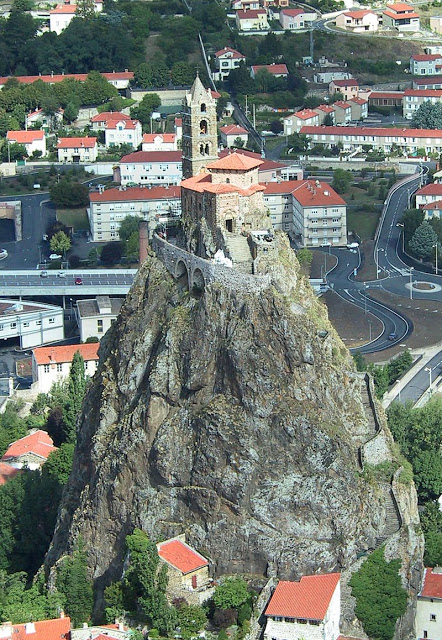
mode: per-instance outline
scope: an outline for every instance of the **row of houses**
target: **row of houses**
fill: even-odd
[[[412,6],[404,2],[400,2],[389,5],[379,14],[370,10],[364,10],[346,11],[337,16],[336,21],[336,26],[353,33],[375,32],[381,28],[395,30],[401,32],[419,31],[420,27],[420,20],[419,15]]]
[[[304,109],[283,118],[284,135],[291,135],[294,133],[299,133],[303,127],[309,125],[316,126],[323,124],[325,118],[330,119],[332,125],[337,124],[346,124],[352,121],[360,121],[365,119],[368,115],[368,101],[358,97],[354,97],[347,101],[337,101],[331,105],[323,104],[313,109]]]

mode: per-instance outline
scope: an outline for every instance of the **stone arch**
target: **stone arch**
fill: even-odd
[[[200,122],[199,126],[200,128],[200,134],[203,135],[207,135],[208,131],[208,123],[206,119],[202,119]]]
[[[205,112],[206,112],[206,104],[204,103],[202,103],[200,109],[202,113]]]
[[[187,265],[184,260],[178,258],[175,268],[175,277],[177,280],[188,288],[189,288],[189,274],[188,270]]]
[[[193,272],[192,277],[192,291],[194,295],[199,296],[204,292],[205,286],[205,280],[203,272],[200,268],[196,267]]]

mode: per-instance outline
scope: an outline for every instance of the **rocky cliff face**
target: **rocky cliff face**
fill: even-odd
[[[273,281],[260,295],[240,293],[216,283],[208,286],[200,297],[194,297],[169,275],[161,262],[152,254],[143,265],[119,317],[100,348],[100,365],[84,404],[73,470],[46,563],[49,567],[70,550],[80,534],[89,554],[91,571],[99,590],[121,576],[125,536],[138,526],[156,538],[186,533],[188,542],[213,559],[216,572],[248,572],[291,578],[307,573],[340,569],[351,565],[360,551],[373,547],[382,530],[385,514],[382,490],[359,474],[357,447],[369,431],[360,396],[361,379],[354,375],[350,357],[328,322],[323,306],[312,296],[308,284],[299,275],[299,266],[285,240],[279,239],[278,261],[268,265]]]

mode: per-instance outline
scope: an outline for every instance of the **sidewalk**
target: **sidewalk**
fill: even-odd
[[[398,380],[384,396],[382,403],[383,408],[387,409],[389,405],[393,402],[402,390],[414,377],[420,370],[424,368],[427,364],[442,348],[442,341],[425,349],[416,349],[410,351],[414,359],[419,358],[417,362],[408,370],[400,380]],[[438,388],[441,376],[440,376],[432,382],[431,389],[428,389],[418,401],[415,406],[422,406],[424,397],[427,397],[429,390],[432,394]]]

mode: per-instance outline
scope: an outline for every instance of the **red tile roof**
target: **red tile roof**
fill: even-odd
[[[265,616],[272,616],[307,619],[310,620],[323,620],[325,616],[331,600],[340,579],[340,573],[333,573],[323,575],[305,576],[298,582],[280,581],[277,586],[273,594],[265,612]]]
[[[269,65],[256,65],[252,66],[253,71],[255,75],[261,70],[265,70],[269,73],[273,75],[288,75],[288,67],[284,64],[273,64]]]
[[[310,109],[305,109],[292,114],[299,119],[304,120],[314,118],[318,119],[318,115],[314,110]]]
[[[335,80],[330,81],[336,86],[343,87],[353,86],[358,87],[359,85],[356,79],[352,78],[349,79]]]
[[[10,636],[1,636],[7,640],[70,640],[70,629],[71,625],[69,616],[50,620],[45,620],[32,623],[10,625],[11,633]],[[9,626],[4,623],[2,631]],[[34,625],[30,628],[28,625]],[[35,627],[35,633],[33,630]]]
[[[97,143],[97,137],[73,137],[71,138],[59,138],[58,143],[56,147],[57,149],[72,148],[94,148]]]
[[[406,19],[415,18],[419,18],[418,14],[413,12],[401,13],[396,13],[388,10],[384,10],[386,11],[383,11],[383,15],[385,15],[397,21],[406,20]]]
[[[414,11],[413,7],[410,5],[406,3],[393,3],[395,4],[387,5],[387,8],[397,12],[400,11]]]
[[[298,187],[293,190],[293,196],[303,207],[318,206],[328,206],[332,205],[345,206],[346,202],[334,190],[329,184],[322,182],[317,183],[315,180],[304,180],[302,181],[298,181]]]
[[[57,14],[75,14],[77,9],[77,5],[68,5],[60,4],[56,6],[56,8],[48,12],[52,15]]]
[[[239,10],[236,12],[239,19],[243,19],[256,18],[263,15],[267,15],[267,13],[265,9],[258,9],[254,10]]]
[[[423,187],[417,191],[416,190],[415,195],[442,195],[442,183],[432,183]],[[442,135],[442,132],[440,132],[440,135]]]
[[[9,464],[2,462],[0,462],[0,486],[4,485],[8,480],[16,475],[20,470],[14,467]]]
[[[203,193],[203,192],[218,194],[237,193],[242,196],[247,197],[259,191],[264,191],[265,187],[259,183],[250,185],[248,188],[242,188],[233,184],[220,184],[212,183],[212,176],[208,173],[202,173],[182,181],[181,186],[182,188]]]
[[[37,347],[33,349],[33,356],[38,366],[39,365],[61,363],[67,363],[72,362],[75,353],[78,351],[85,361],[98,360],[98,353],[99,343],[88,343],[86,344],[69,345],[46,347]]]
[[[296,17],[297,15],[304,14],[305,12],[305,10],[301,9],[287,9],[285,8],[280,11],[281,14],[291,17]]]
[[[412,56],[411,55],[411,59],[415,61],[422,61],[422,62],[426,61],[430,61],[441,60],[442,58],[441,54],[416,54]]]
[[[333,103],[333,106],[336,107],[346,110],[352,107],[345,101],[337,101]]]
[[[344,12],[344,14],[342,15],[348,16],[354,19],[359,19],[364,17],[367,15],[376,15],[373,11],[367,10],[359,10],[357,11],[350,11]]]
[[[395,99],[401,99],[404,94],[404,92],[383,92],[371,91],[368,97],[369,100],[374,99],[384,99],[382,98],[388,99],[386,98]]]
[[[176,139],[176,135],[175,133],[153,134],[149,134],[145,133],[142,138],[143,143],[154,143],[156,139],[160,138],[164,143],[174,143]]]
[[[430,77],[423,78],[417,77],[413,78],[413,83],[417,84],[418,85],[428,85],[441,84],[442,82],[442,76],[432,76]]]
[[[34,141],[44,139],[44,133],[41,129],[36,131],[7,131],[7,140],[19,143],[20,144],[28,144]]]
[[[109,120],[120,120],[118,121],[124,120],[131,121],[131,117],[120,112],[110,112],[103,112],[96,115],[91,118],[90,122],[105,122]]]
[[[442,97],[442,90],[438,89],[406,89],[404,92],[404,96],[423,97]]]
[[[218,58],[224,55],[228,53],[232,54],[228,57],[231,59],[245,59],[245,56],[236,50],[233,49],[229,47],[223,47],[225,48],[218,51],[214,54],[214,55]]]
[[[437,599],[442,599],[442,574],[440,568],[436,574],[433,568],[426,568],[425,570],[423,586],[419,596]]]
[[[359,105],[368,104],[368,101],[364,99],[357,97],[353,97],[348,100],[349,104],[350,102]]]
[[[105,124],[105,128],[108,130],[115,130],[119,124],[123,124],[124,129],[130,130],[134,130],[139,126],[141,129],[141,123],[137,120],[130,120],[112,119],[108,119]]]
[[[259,167],[258,171],[259,173],[271,170],[276,170],[285,167],[290,166],[286,163],[277,162],[270,160],[266,159],[262,159],[260,154],[258,153],[242,149],[236,149],[235,153],[259,160],[261,160],[262,164]],[[223,158],[232,153],[230,149],[223,149],[219,154],[219,158]]]
[[[207,165],[207,169],[218,170],[243,171],[248,171],[258,167],[262,164],[262,160],[253,158],[234,152]]]
[[[323,104],[316,107],[316,110],[319,110],[325,113],[329,113],[333,112],[333,108],[331,105]]]
[[[270,182],[265,185],[265,189],[264,196],[268,195],[277,194],[288,194],[293,192],[300,185],[300,181],[293,180],[289,181],[275,182]]]
[[[121,158],[120,164],[127,163],[182,163],[182,151],[139,151],[127,155]]]
[[[209,564],[208,560],[198,553],[185,543],[177,539],[174,539],[157,545],[158,549],[158,553],[160,557],[169,564],[176,568],[184,574],[194,571]]]
[[[28,453],[32,453],[42,458],[47,459],[50,453],[51,453],[57,449],[53,444],[52,438],[44,430],[38,430],[12,443],[2,457],[1,460],[5,461],[17,458]]]
[[[23,76],[9,76],[0,78],[0,86],[4,84],[13,77],[21,84],[30,84],[40,79],[42,82],[51,84],[62,81],[68,78],[72,78],[84,82],[87,78],[87,74],[51,74],[49,75]],[[104,72],[100,74],[109,81],[122,80],[131,80],[134,76],[133,72],[126,71],[124,72]]]
[[[127,202],[134,201],[175,199],[179,199],[181,194],[181,190],[180,186],[171,186],[167,188],[163,186],[156,186],[151,188],[145,187],[130,187],[123,189],[114,188],[105,190],[101,193],[93,192],[88,195],[91,202],[109,202],[120,201]]]
[[[224,133],[226,135],[242,135],[247,134],[248,136],[248,131],[242,127],[237,125],[227,125],[220,128],[220,132]]]
[[[302,127],[300,133],[310,135],[317,134],[346,136],[357,135],[362,135],[372,137],[389,137],[412,138],[442,138],[442,130],[423,129],[376,128],[349,126],[344,127],[334,126],[327,126],[321,125],[319,126],[307,125]]]
[[[430,203],[428,203],[422,207],[422,209],[427,210],[442,210],[442,200],[438,200]]]

